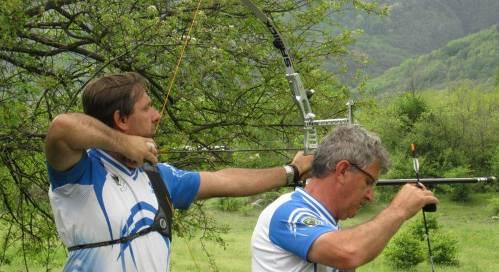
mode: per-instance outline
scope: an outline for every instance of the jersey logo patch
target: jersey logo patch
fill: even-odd
[[[322,223],[321,221],[314,217],[308,216],[302,219],[302,223],[310,227],[318,225]]]

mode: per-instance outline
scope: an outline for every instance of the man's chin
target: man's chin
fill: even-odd
[[[143,137],[148,138],[154,138],[155,134],[155,131],[149,133],[147,133],[143,135]]]
[[[357,213],[358,209],[354,211],[353,211],[349,214],[347,215],[345,219],[347,219],[355,217]]]

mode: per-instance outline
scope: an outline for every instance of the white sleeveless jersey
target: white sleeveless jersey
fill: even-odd
[[[125,166],[101,150],[92,149],[83,155],[81,160],[69,170],[64,172],[59,172],[48,166],[50,183],[49,197],[58,231],[61,239],[67,247],[116,239],[134,234],[152,224],[158,208],[158,204],[147,174],[140,168],[131,169]],[[126,243],[71,251],[63,271],[169,271],[170,242],[168,239],[157,232],[151,232]],[[199,190],[199,173],[179,170],[167,164],[157,164],[161,176],[165,182],[175,208],[187,209],[194,200]]]
[[[316,272],[336,272],[340,270],[323,265],[309,262],[307,260],[308,253],[313,243],[319,236],[332,231],[337,231],[339,227],[336,221],[326,208],[301,188],[297,188],[294,192],[283,195],[272,203],[261,213],[254,230],[251,243],[252,247],[252,271],[255,272]]]

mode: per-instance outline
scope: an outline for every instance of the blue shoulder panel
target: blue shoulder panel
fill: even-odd
[[[84,179],[82,178],[84,174],[86,169],[90,167],[90,160],[87,153],[83,152],[80,160],[73,166],[69,169],[65,171],[59,171],[55,169],[46,161],[49,176],[49,180],[52,186],[52,190],[67,184],[77,184],[88,185],[92,183],[91,179]]]
[[[170,165],[165,163],[157,164],[161,176],[165,182],[167,187],[174,206],[176,208],[183,209],[187,209],[195,199],[199,190],[200,184],[200,176],[198,172],[185,171],[174,167]]]
[[[269,231],[269,239],[275,244],[307,261],[307,255],[314,241],[320,236],[325,233],[333,231],[337,228],[321,215],[316,210],[303,200],[299,194],[293,192],[291,200],[286,202],[276,209],[270,222]]]

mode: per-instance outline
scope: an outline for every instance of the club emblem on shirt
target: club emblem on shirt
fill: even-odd
[[[311,227],[314,226],[321,224],[321,221],[314,217],[308,216],[304,218],[303,218],[302,222],[307,226]]]
[[[116,185],[121,186],[122,184],[118,176],[113,174],[111,176],[114,181],[116,184]]]
[[[116,185],[119,187],[120,191],[124,192],[127,189],[125,185],[117,175],[111,174],[111,176]]]

